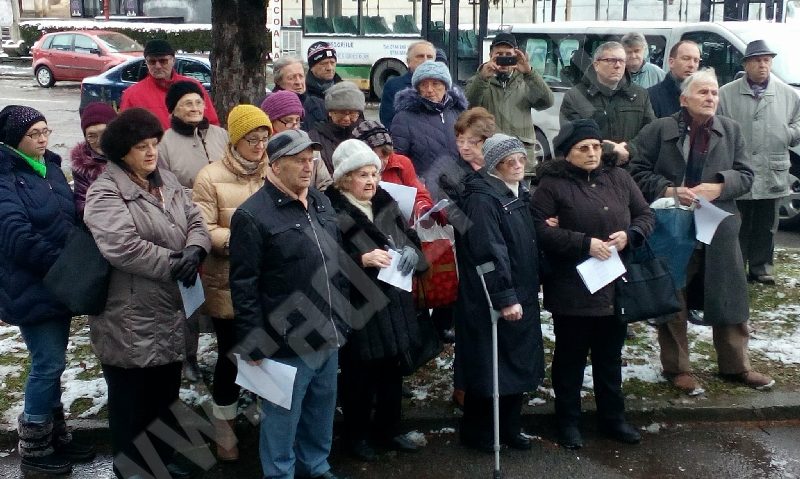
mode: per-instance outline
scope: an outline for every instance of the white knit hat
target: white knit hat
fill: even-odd
[[[374,152],[367,144],[360,140],[354,139],[349,139],[342,142],[335,150],[332,156],[334,168],[333,178],[334,183],[348,173],[369,165],[375,166],[380,171],[382,165],[380,160]]]

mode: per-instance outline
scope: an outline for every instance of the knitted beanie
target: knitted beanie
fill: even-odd
[[[354,83],[347,81],[342,81],[332,86],[326,91],[324,103],[327,111],[338,110],[351,110],[364,112],[365,106],[365,96]]]
[[[268,95],[261,104],[261,109],[268,115],[271,120],[278,120],[290,115],[299,115],[302,119],[305,114],[303,106],[297,94],[291,91],[285,90],[279,90]]]
[[[100,124],[107,124],[114,119],[117,115],[116,111],[109,105],[103,102],[93,102],[86,107],[81,114],[81,129],[85,136],[86,129],[92,126]]]
[[[198,94],[205,102],[203,91],[200,85],[192,81],[178,81],[171,85],[166,94],[165,101],[168,112],[172,113],[180,100],[186,95],[192,93]]]
[[[555,151],[558,156],[566,156],[575,144],[587,139],[596,139],[602,141],[602,135],[598,125],[593,119],[580,119],[562,124],[560,130],[553,143]]]
[[[101,147],[108,160],[118,164],[123,164],[122,158],[130,152],[134,145],[146,139],[156,138],[160,141],[163,135],[163,129],[159,120],[147,110],[140,108],[132,108],[124,111],[108,124],[101,138]]]
[[[393,144],[390,134],[384,125],[377,121],[373,120],[366,120],[357,126],[353,131],[353,136],[358,139],[366,143],[370,148],[374,148],[386,145],[392,146]]]
[[[0,141],[16,149],[31,126],[41,121],[47,121],[42,113],[28,106],[14,105],[7,105],[0,113]]]
[[[143,56],[145,57],[152,56],[156,56],[175,55],[175,51],[169,42],[163,39],[152,39],[147,42],[144,49]]]
[[[495,169],[500,162],[512,154],[521,153],[527,156],[523,143],[518,139],[498,132],[486,140],[483,145],[482,150],[484,157],[486,170],[490,172]]]
[[[417,88],[418,84],[425,79],[433,79],[441,81],[446,84],[448,90],[452,88],[452,79],[448,67],[444,63],[436,61],[426,61],[416,67],[412,76],[412,84],[414,88]]]
[[[348,139],[339,144],[333,153],[332,158],[334,168],[333,177],[334,183],[348,173],[368,165],[375,166],[379,172],[382,166],[380,159],[367,144],[360,140],[354,139]]]
[[[321,61],[327,58],[331,58],[337,60],[336,50],[328,43],[323,41],[319,41],[310,46],[307,52],[307,61],[310,69],[311,68]]]
[[[240,140],[251,131],[265,126],[271,136],[273,131],[271,121],[264,111],[254,105],[246,104],[240,104],[233,108],[229,113],[227,123],[228,132],[231,145],[235,145]]]

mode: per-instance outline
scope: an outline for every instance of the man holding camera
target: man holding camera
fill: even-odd
[[[509,33],[499,33],[491,43],[489,61],[483,64],[476,75],[468,80],[466,94],[470,107],[482,106],[495,116],[495,120],[498,131],[518,138],[525,146],[528,160],[525,169],[526,178],[532,177],[537,161],[535,150],[536,135],[530,109],[543,110],[553,105],[554,99],[553,94],[539,73],[533,70],[526,53],[518,48],[515,37]]]

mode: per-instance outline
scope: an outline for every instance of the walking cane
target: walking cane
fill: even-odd
[[[501,479],[500,464],[500,448],[499,425],[499,386],[498,373],[499,369],[498,362],[498,322],[500,318],[500,312],[493,308],[491,299],[486,286],[484,275],[495,270],[495,266],[493,262],[488,262],[475,267],[478,273],[488,302],[492,324],[492,350],[493,372],[493,416],[494,442],[495,466],[493,475],[493,479]]]

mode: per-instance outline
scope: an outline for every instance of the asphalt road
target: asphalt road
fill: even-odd
[[[655,434],[645,433],[643,442],[636,446],[628,446],[598,438],[592,429],[586,430],[587,447],[577,452],[563,450],[552,442],[550,426],[543,428],[544,439],[535,438],[532,450],[526,452],[503,450],[501,454],[502,478],[517,479],[540,477],[610,479],[614,478],[661,479],[677,478],[754,479],[800,479],[800,421],[772,423],[701,423],[668,425]],[[349,479],[370,479],[375,478],[454,479],[491,478],[494,466],[494,455],[474,452],[458,446],[456,433],[427,434],[429,443],[422,451],[414,454],[384,453],[376,463],[366,464],[353,461],[341,451],[335,450],[332,461],[334,471]],[[243,452],[241,462],[225,465],[215,464],[199,477],[207,479],[261,478],[254,433],[240,445]],[[112,479],[109,451],[103,451],[93,463],[76,466],[71,477],[77,479]],[[22,478],[18,468],[19,459],[14,451],[0,459],[0,478]]]

